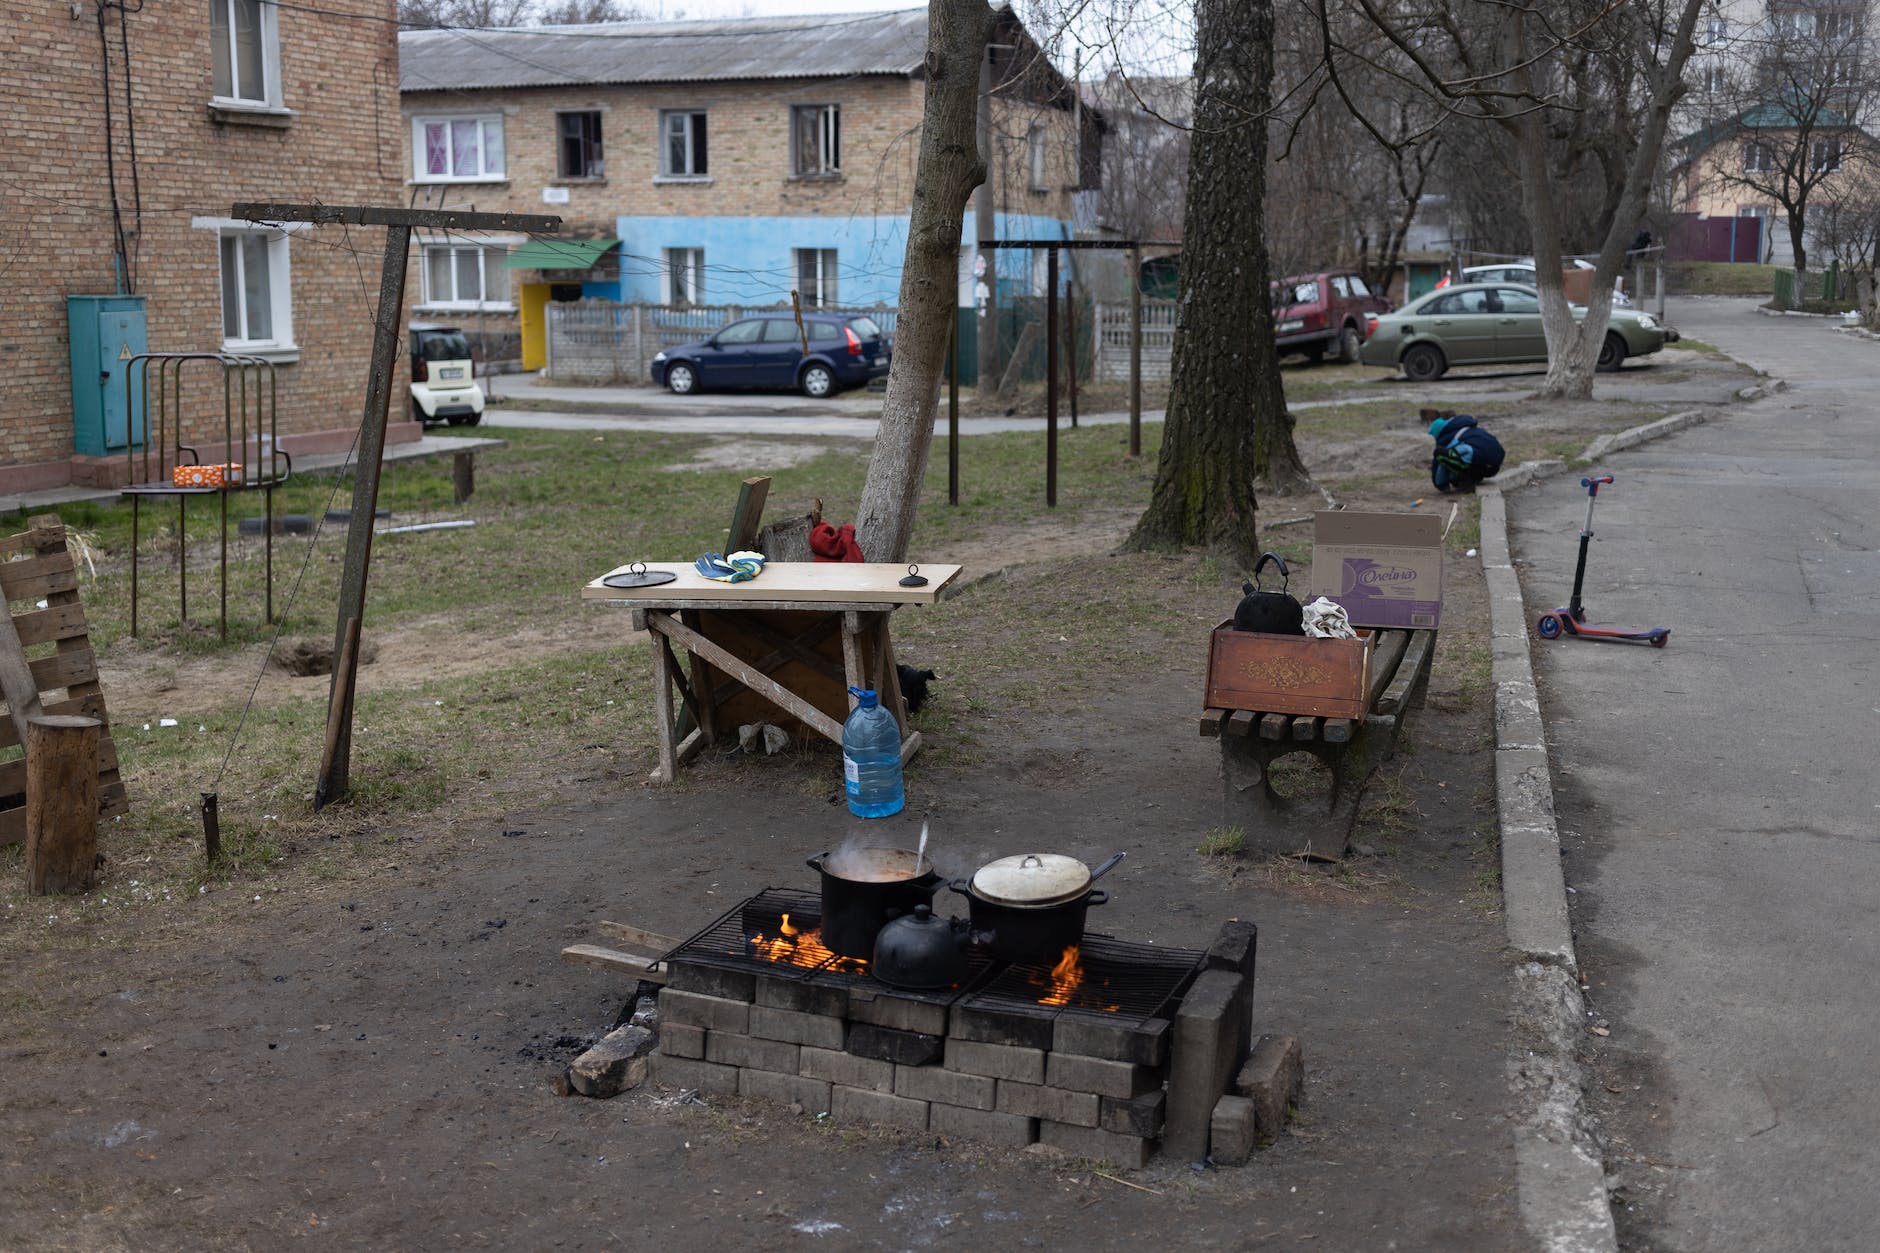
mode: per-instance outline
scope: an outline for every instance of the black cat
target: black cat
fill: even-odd
[[[927,699],[929,683],[938,677],[935,671],[918,669],[907,665],[897,663],[897,677],[908,713],[918,712]]]

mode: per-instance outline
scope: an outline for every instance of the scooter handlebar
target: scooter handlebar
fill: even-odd
[[[1601,484],[1613,484],[1614,478],[1610,475],[1596,477],[1586,477],[1581,480],[1581,486],[1587,488],[1589,497],[1596,497]]]

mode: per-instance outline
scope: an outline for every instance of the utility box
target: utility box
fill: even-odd
[[[128,391],[128,367],[132,358],[148,351],[145,297],[138,295],[67,295],[75,453],[96,457],[126,451],[134,443]]]

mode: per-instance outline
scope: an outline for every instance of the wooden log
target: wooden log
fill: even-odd
[[[41,715],[40,690],[12,616],[4,603],[0,601],[0,696],[4,697],[12,723],[21,743],[27,742],[29,720]]]
[[[654,777],[668,783],[675,781],[678,764],[674,745],[675,727],[671,678],[670,651],[657,633],[673,624],[670,612],[648,612],[647,625],[654,634],[652,652],[658,758]]]
[[[743,480],[727,534],[725,553],[753,549],[756,544],[759,527],[771,482],[769,476],[755,476]]]
[[[29,719],[27,731],[26,849],[27,891],[35,895],[85,892],[93,885],[96,867],[99,800],[98,748],[102,723],[97,719],[74,715],[39,715]]]
[[[1327,744],[1342,744],[1349,743],[1353,737],[1355,726],[1354,720],[1326,718],[1321,735]]]
[[[1275,713],[1261,714],[1259,725],[1259,738],[1276,741],[1286,739],[1290,733],[1290,718],[1286,715]]]
[[[1300,716],[1293,718],[1291,724],[1291,739],[1296,742],[1310,742],[1318,739],[1325,719],[1320,717]]]
[[[1230,715],[1227,725],[1227,731],[1231,736],[1244,738],[1254,731],[1255,721],[1259,715],[1251,711],[1237,710]]]
[[[1430,664],[1436,635],[1435,631],[1417,631],[1411,633],[1414,638],[1410,641],[1393,680],[1373,706],[1375,714],[1384,715],[1396,713],[1404,703],[1422,671]]]
[[[1216,708],[1211,708],[1203,710],[1199,720],[1199,734],[1204,738],[1219,738],[1222,733],[1224,723],[1229,716],[1228,711]]]

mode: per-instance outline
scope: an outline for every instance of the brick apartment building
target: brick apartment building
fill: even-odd
[[[422,237],[418,313],[486,331],[519,326],[524,368],[539,367],[545,302],[587,297],[651,304],[787,304],[793,288],[810,304],[873,305],[897,300],[924,100],[925,9],[883,13],[680,22],[641,22],[498,31],[406,31],[399,39],[410,174],[424,205],[562,215],[565,225],[558,244],[515,236]],[[1075,108],[1073,91],[1006,7],[994,38],[992,112],[997,230],[1002,237],[1071,238],[1074,192],[1096,184],[1098,118]],[[1003,284],[1036,285],[1026,253],[999,255]],[[964,304],[971,304],[971,213],[962,226]]]
[[[127,473],[122,345],[154,352],[242,352],[274,363],[282,446],[303,451],[349,444],[363,403],[382,231],[353,228],[265,230],[228,218],[232,203],[247,200],[403,205],[406,197],[394,0],[332,0],[297,8],[260,0],[199,0],[128,7],[83,1],[9,6],[0,46],[0,274],[0,496],[72,483],[121,484]],[[68,318],[97,318],[96,306],[67,297],[123,294],[119,310],[142,304],[110,361],[73,363]],[[185,439],[220,436],[222,406],[219,383],[187,401]],[[415,437],[416,427],[402,426],[392,438]]]

